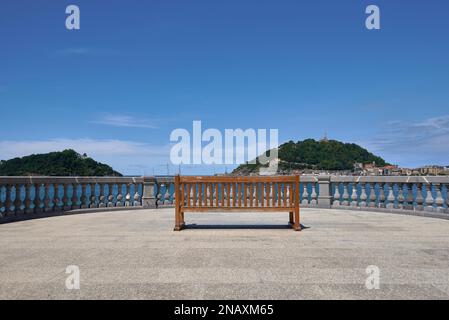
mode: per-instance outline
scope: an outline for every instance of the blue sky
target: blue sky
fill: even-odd
[[[322,137],[326,131],[331,139],[358,143],[393,163],[411,167],[429,164],[449,165],[449,2],[445,0],[413,1],[391,0],[385,1],[327,0],[289,1],[281,0],[173,1],[109,0],[36,1],[8,0],[0,3],[0,108],[1,114],[0,159],[6,159],[33,153],[73,148],[108,164],[125,174],[163,174],[169,153],[169,134],[175,128],[191,129],[193,120],[202,120],[204,128],[278,128],[280,142]],[[381,12],[381,30],[368,31],[365,27],[365,7],[370,4],[379,5]],[[70,31],[65,28],[65,7],[70,4],[79,5],[81,12],[81,30]],[[183,173],[211,172],[211,168],[186,168]]]

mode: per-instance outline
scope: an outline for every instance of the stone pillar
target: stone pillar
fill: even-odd
[[[143,187],[142,194],[143,192],[142,199],[142,204],[144,208],[156,208],[155,188],[156,180],[154,177],[144,177],[143,180]]]
[[[318,176],[319,191],[318,202],[318,207],[321,208],[331,208],[331,207],[333,200],[332,191],[331,189],[330,176]]]

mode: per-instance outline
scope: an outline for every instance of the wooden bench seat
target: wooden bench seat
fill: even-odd
[[[254,212],[289,212],[289,222],[293,229],[297,231],[301,231],[300,219],[299,176],[259,176],[255,177],[225,176],[178,176],[175,177],[175,189],[174,193],[175,199],[175,231],[180,231],[185,227],[184,212],[241,212],[245,211]]]

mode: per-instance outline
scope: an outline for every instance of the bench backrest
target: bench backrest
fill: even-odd
[[[180,209],[184,208],[193,211],[202,211],[211,208],[234,209],[248,209],[255,208],[260,209],[264,208],[294,209],[297,205],[299,208],[299,176],[247,176],[243,177],[239,176],[175,176],[175,196],[176,208]]]

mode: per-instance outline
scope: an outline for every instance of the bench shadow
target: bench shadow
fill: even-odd
[[[292,228],[289,224],[281,225],[250,225],[252,224],[245,225],[229,224],[223,225],[215,224],[211,225],[207,224],[186,224],[183,229],[222,229],[227,230],[234,229],[238,230],[239,229],[292,229]],[[303,230],[310,228],[301,224],[302,231]]]

